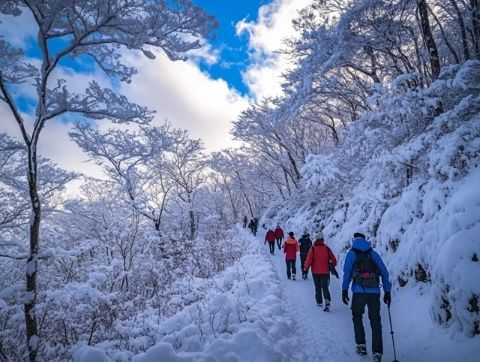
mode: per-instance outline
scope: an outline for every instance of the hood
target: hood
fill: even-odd
[[[369,241],[362,238],[355,238],[352,243],[352,247],[361,251],[365,251],[371,248],[371,244]]]
[[[326,245],[324,243],[324,240],[318,239],[314,242],[315,247],[316,246]]]

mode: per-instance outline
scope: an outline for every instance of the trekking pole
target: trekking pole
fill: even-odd
[[[390,326],[391,331],[390,331],[392,339],[394,355],[394,361],[392,362],[399,362],[396,357],[396,352],[394,338],[394,332],[393,332],[391,316],[390,309],[390,303],[387,304],[389,318]]]

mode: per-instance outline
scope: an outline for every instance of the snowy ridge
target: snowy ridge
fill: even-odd
[[[480,272],[478,235],[480,235],[480,99],[480,62],[470,61],[460,66],[446,67],[437,81],[425,90],[403,90],[400,81],[374,95],[371,100],[375,105],[375,110],[364,114],[343,133],[343,142],[335,152],[310,156],[303,170],[304,188],[284,204],[273,205],[262,220],[268,225],[278,222],[297,233],[306,228],[312,233],[322,228],[327,241],[343,263],[343,254],[348,249],[354,231],[363,229],[385,261],[394,284],[393,299],[402,293],[402,288],[413,285],[418,292],[429,295],[430,303],[429,313],[433,320],[450,328],[452,336],[460,332],[465,336],[478,338],[480,334],[479,324]]]

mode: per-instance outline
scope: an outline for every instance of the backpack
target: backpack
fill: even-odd
[[[353,266],[353,282],[360,285],[365,288],[378,288],[380,285],[380,271],[378,265],[373,258],[371,254],[372,249],[370,248],[363,252],[357,249],[352,249],[356,255],[356,259]]]

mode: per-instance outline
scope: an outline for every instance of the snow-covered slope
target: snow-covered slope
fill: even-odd
[[[464,64],[445,68],[439,78],[427,89],[414,91],[403,87],[403,79],[399,79],[387,89],[379,89],[371,99],[373,111],[366,113],[342,134],[343,142],[339,147],[326,154],[310,156],[303,170],[304,181],[303,188],[283,205],[273,205],[262,221],[269,225],[279,222],[297,233],[306,228],[312,233],[322,229],[328,242],[338,254],[342,255],[349,247],[353,232],[363,230],[369,237],[385,260],[395,287],[392,298],[402,299],[403,288],[413,289],[428,301],[428,317],[449,328],[452,335],[480,338],[479,315],[480,281],[480,128],[480,61],[469,61]]]

